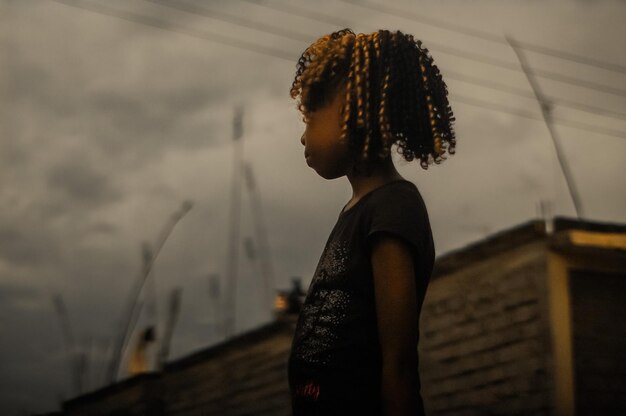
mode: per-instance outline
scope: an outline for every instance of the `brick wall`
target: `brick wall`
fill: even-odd
[[[64,403],[64,415],[79,416],[107,416],[158,415],[162,414],[162,403],[160,395],[159,373],[146,373],[104,388],[96,392],[90,393]]]
[[[231,349],[211,359],[171,368],[163,376],[165,391],[166,411],[168,415],[249,415],[286,416],[291,414],[289,390],[287,379],[287,360],[292,334],[284,332],[241,349]]]
[[[291,405],[287,375],[287,362],[295,324],[295,316],[287,316],[260,328],[168,364],[162,372],[139,375],[69,401],[64,403],[64,415],[78,416],[87,415],[117,416],[204,415],[237,416],[241,415],[282,416],[291,415]]]
[[[549,414],[550,401],[549,362],[550,345],[544,293],[546,270],[545,244],[535,242],[475,262],[456,272],[434,279],[429,287],[422,311],[419,349],[422,387],[426,410],[428,415],[478,415]]]

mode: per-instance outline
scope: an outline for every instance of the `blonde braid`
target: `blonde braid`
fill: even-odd
[[[320,81],[327,64],[333,56],[330,50],[329,41],[333,38],[329,35],[325,35],[319,39],[308,48],[305,51],[303,55],[304,60],[310,62],[306,69],[307,76],[301,76],[297,78],[297,85],[292,90],[291,95],[294,96],[298,90],[301,94],[300,103],[308,101],[310,86],[316,82]],[[299,103],[300,110],[305,114],[310,110]]]
[[[371,135],[370,134],[370,71],[371,67],[370,62],[369,49],[370,37],[366,35],[363,42],[364,64],[363,68],[365,88],[365,133],[366,131],[365,141],[363,149],[363,153],[364,159],[368,158]]]
[[[381,156],[386,157],[390,151],[390,145],[391,139],[390,128],[386,110],[387,104],[387,93],[389,88],[390,72],[390,66],[383,63],[385,71],[384,78],[382,84],[382,89],[379,112],[378,114],[381,137],[383,143]],[[380,59],[382,55],[382,49],[379,36],[375,36],[374,40],[377,55]],[[387,61],[386,56],[384,61]]]
[[[426,96],[430,124],[433,137],[433,146],[436,156],[433,161],[437,164],[441,163],[441,161],[447,159],[442,156],[445,152],[442,145],[442,142],[438,127],[438,121],[436,116],[437,112],[437,107],[433,106],[431,96],[429,92],[430,88],[426,74],[426,68],[423,61],[424,57],[421,53],[419,56],[420,67],[424,84],[424,88]],[[410,41],[414,41],[412,36],[410,35]],[[421,42],[417,43],[421,45]]]
[[[352,59],[355,63],[355,76],[357,107],[357,113],[356,124],[357,128],[364,126],[363,111],[362,71],[361,58],[361,48],[362,40],[364,35],[360,33],[357,35],[352,55]]]
[[[352,88],[353,80],[355,76],[355,64],[354,60],[351,60],[350,68],[348,73],[343,118],[340,140],[342,142],[346,142],[348,134],[348,125],[350,117],[351,108],[351,104],[353,97]],[[348,34],[342,38],[341,43],[343,48],[342,55],[347,53],[350,44],[351,42],[354,48],[355,42],[355,36]]]

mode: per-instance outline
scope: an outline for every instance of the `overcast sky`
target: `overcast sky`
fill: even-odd
[[[428,47],[448,86],[450,103],[456,118],[457,154],[425,171],[416,163],[397,162],[400,173],[418,186],[427,202],[438,256],[509,227],[537,218],[539,200],[550,204],[552,215],[577,216],[537,101],[505,34],[527,45],[549,48],[548,55],[528,46],[523,51],[543,93],[554,100],[553,118],[566,120],[553,125],[580,196],[584,219],[608,222],[626,222],[626,178],[623,165],[626,154],[626,57],[624,53],[626,2],[611,1],[489,1],[385,2],[390,13],[337,0],[310,2],[284,0],[181,2],[185,11],[145,1],[0,1],[0,330],[0,407],[5,415],[56,409],[60,399],[73,396],[60,322],[51,302],[52,294],[62,294],[79,350],[88,354],[91,365],[86,387],[97,388],[112,338],[132,282],[141,268],[141,242],[154,242],[167,220],[187,199],[195,206],[177,225],[155,264],[158,319],[162,322],[171,288],[182,286],[182,309],[172,344],[172,359],[218,342],[214,329],[216,307],[209,297],[209,275],[216,274],[226,283],[229,206],[233,161],[232,121],[236,105],[243,105],[243,157],[250,165],[256,180],[275,273],[275,289],[289,288],[292,276],[300,276],[306,290],[324,244],[341,208],[352,196],[346,178],[326,181],[305,165],[300,137],[304,127],[289,94],[297,59],[305,47],[321,35],[347,26],[360,33],[383,28],[411,33]],[[237,299],[238,333],[270,321],[258,259],[249,259],[242,245]],[[255,238],[254,199],[242,194],[241,239]],[[561,53],[575,54],[569,61]]]

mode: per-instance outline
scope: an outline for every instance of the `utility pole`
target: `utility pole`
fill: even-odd
[[[271,253],[267,236],[267,232],[264,225],[261,203],[260,193],[254,177],[250,163],[246,163],[244,168],[246,183],[250,196],[252,208],[252,212],[254,219],[255,231],[259,247],[261,268],[266,306],[271,312],[274,308],[274,301],[273,290],[275,286],[273,267],[271,259]]]
[[[548,235],[553,233],[553,221],[551,211],[551,205],[549,200],[541,199],[537,204],[537,214],[544,223],[545,227],[545,231]]]
[[[223,297],[221,291],[221,287],[219,274],[215,273],[209,274],[209,296],[210,300],[209,305],[209,311],[210,323],[212,320],[211,331],[211,342],[215,339],[220,339],[224,334],[223,313],[222,315],[223,305]]]
[[[192,207],[192,201],[184,201],[180,209],[171,215],[158,237],[154,252],[148,257],[147,249],[143,251],[144,264],[141,271],[129,293],[128,301],[122,315],[120,322],[120,327],[113,353],[113,356],[108,369],[107,378],[108,384],[112,384],[116,380],[124,350],[127,344],[138,315],[139,298],[145,283],[148,278],[156,260],[167,239],[176,225],[189,211]]]
[[[74,336],[69,319],[68,313],[63,298],[60,294],[55,294],[52,298],[53,304],[61,325],[62,333],[70,370],[74,394],[78,395],[81,394],[83,389],[82,374],[83,359],[76,349],[75,337]]]
[[[163,335],[161,338],[160,347],[157,356],[157,361],[156,368],[160,370],[164,367],[169,355],[171,341],[177,319],[180,311],[182,291],[182,288],[178,287],[171,290],[170,296],[167,320],[165,324]]]
[[[233,122],[233,171],[230,204],[230,214],[229,245],[227,272],[227,278],[226,309],[227,315],[225,325],[225,334],[227,338],[233,335],[235,331],[236,317],[236,302],[238,269],[240,230],[242,157],[243,150],[242,129],[243,106],[236,106]]]
[[[532,88],[536,98],[539,103],[542,112],[543,118],[550,133],[561,169],[564,175],[573,204],[578,218],[580,219],[583,214],[582,207],[578,192],[575,185],[569,166],[561,148],[557,134],[553,126],[551,113],[553,104],[549,102],[542,93],[534,77],[518,44],[510,35],[506,35],[505,38],[516,54],[522,68]]]

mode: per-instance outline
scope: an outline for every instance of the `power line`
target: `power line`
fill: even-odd
[[[563,83],[585,88],[599,91],[619,96],[626,97],[626,90],[612,87],[594,82],[562,75],[558,73],[546,70],[538,69],[532,71],[534,75],[549,79]],[[514,71],[515,72],[520,72],[519,66],[514,63],[469,52],[444,45],[436,42],[428,41],[428,45],[435,47],[440,52],[491,65]]]
[[[580,130],[584,130],[595,133],[598,133],[609,136],[626,139],[626,134],[624,131],[620,131],[587,124],[565,119],[552,117],[554,124],[557,124],[572,127]]]
[[[583,214],[583,210],[579,192],[569,166],[569,163],[563,152],[557,132],[553,127],[552,106],[546,101],[540,88],[533,76],[531,76],[526,59],[514,38],[506,34],[505,38],[513,49],[517,56],[521,66],[525,73],[538,102],[540,103],[542,116],[549,131],[555,150],[558,161],[567,184],[568,190],[574,206],[577,217],[580,218]]]
[[[199,15],[237,25],[287,38],[307,42],[311,40],[310,36],[271,25],[233,15],[216,10],[206,8],[185,3],[176,2],[171,0],[143,0],[152,3],[193,14]]]
[[[526,118],[543,121],[543,118],[533,113],[520,110],[512,107],[508,107],[500,104],[476,99],[459,94],[453,94],[454,101],[456,101],[470,105]],[[560,118],[553,118],[554,125],[556,124],[573,127],[577,129],[584,130],[609,136],[626,139],[626,132],[610,129],[584,123],[577,122],[572,120]]]
[[[138,24],[145,25],[182,34],[231,46],[293,62],[294,56],[285,53],[279,50],[265,47],[236,39],[219,36],[191,29],[178,25],[143,15],[118,10],[100,6],[92,7],[94,5],[80,4],[83,1],[69,0],[51,0],[65,5],[90,11],[95,13],[117,18],[132,22]],[[488,108],[493,110],[529,118],[540,119],[530,113],[520,112],[514,109],[505,110],[501,105],[487,102],[455,94],[454,98],[460,102],[479,107]],[[558,118],[554,119],[557,124],[568,125],[578,129],[586,130],[611,136],[624,138],[624,133],[618,131]]]
[[[435,18],[429,17],[406,10],[387,6],[366,0],[337,0],[342,2],[383,13],[402,18],[415,21],[441,29],[442,28],[451,31],[501,44],[509,45],[503,37],[484,31],[459,25]],[[541,54],[590,66],[594,66],[605,70],[623,73],[626,73],[626,67],[621,65],[591,58],[526,42],[518,42],[519,46],[523,49],[529,50]]]
[[[530,92],[523,89],[475,77],[470,76],[449,70],[445,70],[445,77],[448,78],[471,84],[480,85],[491,89],[505,92],[524,97],[535,99],[535,95]],[[545,97],[551,102],[567,108],[571,108],[583,111],[614,118],[626,119],[626,113],[619,112],[576,102],[564,99],[551,97]]]
[[[474,106],[492,110],[522,117],[536,120],[540,120],[542,119],[532,112],[523,111],[513,107],[508,107],[500,104],[482,100],[475,99],[461,94],[455,93],[453,96],[454,100],[459,102]]]
[[[230,37],[219,34],[202,31],[141,14],[134,13],[118,9],[111,8],[94,3],[87,3],[81,0],[50,0],[61,4],[128,21],[135,23],[190,36],[195,38],[212,41],[218,43],[278,58],[292,62],[296,59],[294,55],[287,53],[283,50],[264,46]]]
[[[438,52],[502,68],[516,72],[522,72],[517,63],[515,63],[470,52],[439,43],[428,39],[425,43],[435,48]],[[594,90],[623,97],[626,97],[626,90],[609,86],[591,81],[570,77],[551,71],[539,69],[534,69],[532,75],[579,87]],[[301,17],[305,17],[322,23],[326,23],[335,17],[329,15],[318,13],[311,14],[306,12],[301,8],[295,8],[289,5],[285,8],[263,3],[258,3],[257,0],[242,0],[256,5],[269,8]],[[508,45],[505,40],[498,38],[501,42]],[[346,27],[351,25],[347,22],[343,22]],[[305,34],[301,34],[302,37],[309,37]],[[352,4],[358,3],[348,2]]]
[[[295,6],[291,3],[286,3],[279,7],[270,3],[260,2],[257,0],[240,0],[253,4],[257,6],[279,11],[288,14],[299,17],[303,17],[315,21],[335,25],[344,28],[352,26],[352,23],[342,19],[336,18],[335,16],[312,11],[305,8]]]
[[[603,61],[587,57],[576,55],[570,52],[556,50],[554,49],[521,41],[517,43],[524,49],[542,54],[591,66],[595,66],[599,68],[615,72],[626,73],[626,67],[621,65]]]

